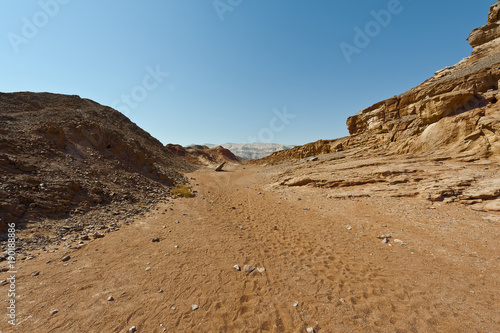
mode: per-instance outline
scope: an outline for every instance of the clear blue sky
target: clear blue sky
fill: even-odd
[[[14,1],[0,0],[0,48],[0,92],[41,91],[79,95],[116,108],[165,144],[244,142],[259,140],[290,144],[299,144],[348,135],[345,123],[347,117],[379,101],[401,93],[429,78],[435,71],[458,62],[472,51],[466,40],[470,30],[486,23],[489,8],[495,0],[458,1],[454,0],[314,0],[216,0],[199,1],[174,0],[122,1],[68,0]],[[341,42],[355,47],[355,27],[365,30],[368,26],[371,35],[369,43],[358,39],[358,53],[352,53],[349,64],[341,48]],[[371,11],[379,12],[391,8],[390,21],[384,15],[382,23],[375,24]],[[280,119],[275,112],[284,112],[296,117]]]

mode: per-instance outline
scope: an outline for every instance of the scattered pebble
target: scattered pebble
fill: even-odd
[[[179,248],[179,246],[178,245],[174,245],[174,248]]]
[[[263,273],[267,270],[263,267],[259,267],[258,269],[257,267],[257,271],[261,273]]]
[[[254,271],[255,269],[256,268],[250,265],[245,265],[243,269],[243,271],[248,272],[246,273],[250,273]]]
[[[175,223],[178,224],[181,222],[178,220],[176,220]]]
[[[235,265],[232,267],[238,271],[241,271],[241,269],[239,265]]]
[[[136,327],[134,326],[133,326],[129,329],[129,333],[136,333],[137,331]]]
[[[352,230],[352,227],[350,226],[346,226],[347,231],[348,230]]]
[[[174,306],[171,307],[172,310],[176,310],[176,307]]]
[[[198,305],[194,304],[192,306],[192,310],[194,311],[198,309],[199,309]]]
[[[389,239],[387,238],[383,238],[382,241],[383,244],[385,244],[389,243]]]
[[[158,238],[152,238],[152,242],[160,242],[160,239]]]
[[[51,311],[50,314],[53,315],[58,313],[58,311],[59,310],[55,309]]]
[[[385,234],[377,237],[380,239],[390,238],[393,237],[389,234]]]
[[[34,272],[30,275],[34,277],[35,276],[37,276],[41,273],[37,271],[38,272]]]
[[[66,256],[63,256],[61,260],[64,262],[69,260],[72,258],[68,255],[64,255]]]
[[[147,271],[151,270],[151,267],[148,267],[144,270]]]
[[[158,293],[163,293],[163,291],[164,290],[160,289],[159,288]]]
[[[292,306],[294,307],[298,307],[299,303],[300,302],[296,301],[295,302]]]
[[[305,330],[309,333],[315,333],[315,331],[313,327],[309,327]]]
[[[107,300],[108,301],[114,301],[115,299],[111,296],[109,296]]]

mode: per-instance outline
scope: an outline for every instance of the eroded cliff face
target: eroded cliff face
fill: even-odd
[[[499,85],[500,73],[500,0],[491,7],[487,24],[472,31],[468,40],[473,49],[472,54],[455,65],[436,72],[434,76],[418,86],[402,94],[378,103],[347,119],[347,126],[351,135],[349,139],[340,139],[342,150],[363,145],[374,145],[395,153],[407,153],[432,152],[462,157],[500,158],[500,104],[496,104],[500,97]]]

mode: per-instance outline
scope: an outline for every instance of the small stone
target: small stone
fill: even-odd
[[[380,239],[390,238],[393,237],[389,234],[385,234],[377,237]]]
[[[384,238],[383,240],[382,238],[382,243],[386,244],[389,243],[389,239],[388,238]]]
[[[309,333],[315,333],[315,331],[313,327],[309,327],[305,330]]]
[[[59,310],[55,309],[51,311],[50,314],[53,315],[58,313],[58,311]]]
[[[257,267],[257,271],[261,273],[263,273],[267,270],[263,267],[259,267],[258,269]]]
[[[158,238],[152,238],[152,242],[160,242],[160,239]]]
[[[179,246],[177,245],[175,245],[174,248],[179,248]]]
[[[97,232],[93,234],[93,238],[95,239],[102,238],[105,236]]]
[[[300,302],[296,301],[295,302],[292,306],[294,307],[298,307],[299,303]]]
[[[114,298],[111,296],[109,296],[107,300],[108,301],[114,301]]]
[[[239,265],[235,265],[232,267],[238,271],[241,271],[241,269]]]
[[[41,273],[37,271],[38,272],[34,272],[30,275],[34,277],[35,276],[37,276]]]
[[[170,308],[175,311],[177,309],[175,308],[177,307],[173,306]]]
[[[194,304],[192,306],[192,310],[194,311],[198,309],[199,309],[198,305]]]
[[[148,267],[144,270],[147,271],[151,270],[151,267]]]
[[[129,333],[136,333],[137,331],[136,327],[134,326],[133,326],[129,329]]]
[[[164,226],[163,225],[163,229],[166,229],[168,227]]]
[[[243,271],[248,272],[246,273],[250,273],[254,271],[255,269],[256,268],[250,265],[245,265],[243,269]]]
[[[346,226],[347,231],[348,230],[352,230],[352,227],[350,226]]]
[[[163,293],[163,291],[164,290],[160,289],[159,288],[158,293]]]
[[[178,224],[181,222],[178,220],[176,220],[175,223]]]
[[[68,261],[72,258],[68,255],[64,255],[66,256],[63,256],[61,260],[62,260],[63,262]]]

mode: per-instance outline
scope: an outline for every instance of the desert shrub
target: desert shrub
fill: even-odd
[[[191,189],[188,185],[182,184],[181,184],[176,187],[171,189],[171,194],[176,195],[180,197],[185,197],[187,198],[194,197],[194,195]]]

